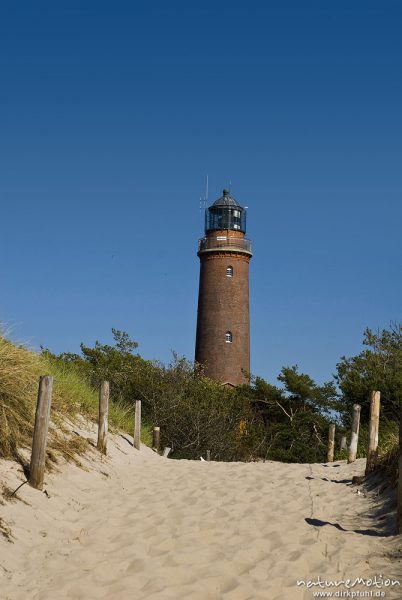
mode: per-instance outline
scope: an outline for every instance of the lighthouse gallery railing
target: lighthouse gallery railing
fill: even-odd
[[[245,238],[229,237],[220,239],[209,237],[205,237],[198,240],[198,252],[210,251],[215,250],[227,250],[232,251],[237,250],[251,254],[252,252],[251,241]]]

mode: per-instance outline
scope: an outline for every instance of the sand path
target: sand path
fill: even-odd
[[[110,455],[102,461],[95,453],[87,462],[88,472],[68,464],[61,473],[47,475],[45,487],[49,497],[25,485],[18,494],[28,505],[18,501],[0,506],[0,515],[11,527],[14,539],[12,544],[0,535],[0,600],[118,599],[177,600],[292,600],[313,598],[313,592],[296,583],[297,579],[352,579],[382,574],[402,580],[402,567],[383,556],[394,547],[396,537],[389,537],[392,516],[382,513],[373,494],[361,495],[347,483],[353,474],[362,474],[363,461],[350,465],[334,463],[341,466],[293,465],[272,462],[252,464],[178,461],[160,458],[145,447],[139,454],[123,439],[116,436],[109,445]],[[22,479],[19,468],[4,461],[0,468],[7,468],[8,485]],[[393,593],[387,589],[386,598],[402,598],[402,587]]]

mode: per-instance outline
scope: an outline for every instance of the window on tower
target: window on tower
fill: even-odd
[[[232,343],[232,333],[229,331],[227,331],[225,335],[225,342],[228,343]]]
[[[228,266],[226,269],[226,276],[229,277],[233,277],[233,268],[232,266]]]

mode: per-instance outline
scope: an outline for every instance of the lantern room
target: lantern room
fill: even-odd
[[[238,204],[238,203],[230,194],[229,190],[225,189],[223,191],[223,195],[214,202],[205,212],[205,233],[216,230],[230,230],[239,231],[245,233],[246,231],[246,210]]]

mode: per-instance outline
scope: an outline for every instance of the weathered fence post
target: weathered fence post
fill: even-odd
[[[355,461],[357,452],[359,432],[360,417],[361,407],[359,404],[354,404],[353,407],[351,434],[348,457],[348,463],[351,463]]]
[[[134,435],[134,447],[138,450],[140,450],[141,440],[141,401],[137,400],[135,404],[135,412]]]
[[[372,472],[375,468],[377,460],[378,446],[379,423],[380,403],[381,393],[378,391],[373,391],[371,394],[370,413],[369,434],[366,467],[365,474],[367,475]]]
[[[98,433],[97,448],[104,454],[106,454],[107,444],[108,422],[108,413],[109,391],[109,381],[103,381],[100,386],[99,399],[99,410]]]
[[[39,386],[37,403],[35,416],[35,420],[30,467],[30,471],[29,484],[36,489],[43,490],[43,485],[46,456],[46,450],[47,436],[49,424],[52,394],[53,376],[41,376],[39,382]]]
[[[347,447],[347,439],[346,435],[344,435],[341,437],[340,448],[341,451],[346,449]]]
[[[327,458],[327,462],[333,462],[334,458],[335,436],[335,424],[331,423],[329,427],[328,436],[328,445]]]
[[[402,534],[402,403],[401,401],[400,414],[400,418],[399,441],[399,459],[398,470],[399,468],[398,477],[398,481],[397,504],[397,530],[398,534]]]
[[[155,426],[153,430],[153,442],[152,447],[155,452],[159,453],[160,449],[160,428],[159,426]]]

